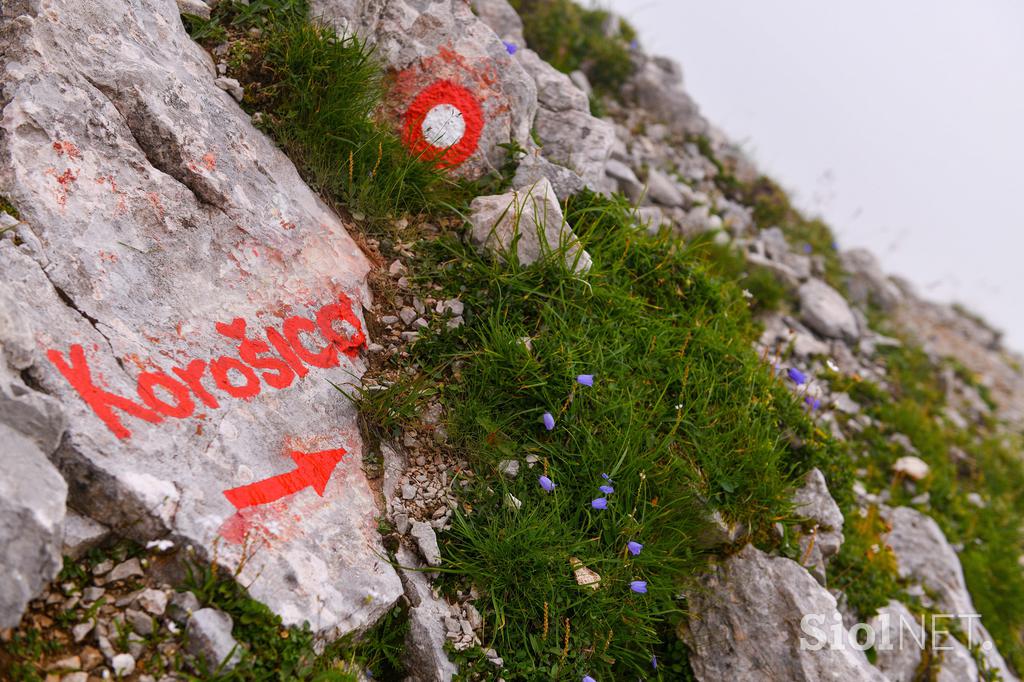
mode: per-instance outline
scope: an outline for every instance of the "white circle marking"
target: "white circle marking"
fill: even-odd
[[[465,121],[461,111],[453,105],[447,104],[438,104],[431,108],[425,116],[421,125],[421,129],[424,139],[431,145],[441,148],[448,148],[454,146],[463,138],[466,128]]]

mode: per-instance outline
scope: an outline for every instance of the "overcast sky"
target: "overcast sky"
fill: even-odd
[[[627,17],[639,30],[645,51],[671,56],[682,64],[686,87],[708,118],[746,148],[761,167],[795,194],[798,205],[821,215],[831,224],[842,247],[867,246],[879,257],[885,270],[909,278],[929,299],[961,301],[1006,332],[1007,344],[1024,351],[1024,2],[1009,0],[605,0],[600,3]]]

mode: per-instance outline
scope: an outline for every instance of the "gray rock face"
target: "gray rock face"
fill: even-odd
[[[228,614],[213,608],[202,608],[192,614],[187,623],[187,649],[190,654],[203,661],[211,670],[221,666],[220,670],[231,671],[242,659],[242,650],[232,635],[233,623],[231,618]]]
[[[811,329],[825,337],[855,340],[859,337],[859,328],[855,317],[848,304],[841,294],[824,282],[817,279],[810,279],[798,289],[801,318]]]
[[[704,580],[704,589],[693,593],[690,600],[691,615],[682,635],[691,649],[690,663],[697,678],[703,682],[759,682],[775,680],[818,682],[822,680],[883,682],[885,678],[869,664],[864,653],[843,642],[833,642],[832,625],[843,622],[834,597],[817,583],[802,567],[788,559],[769,556],[748,544],[743,550],[724,561]],[[806,617],[808,629],[801,629],[801,621]],[[801,647],[802,637],[808,646]]]
[[[793,496],[795,514],[808,519],[812,525],[810,532],[800,538],[802,556],[806,558],[803,563],[819,582],[824,586],[826,562],[839,552],[844,538],[842,532],[844,520],[840,509],[829,493],[824,476],[818,469],[813,469],[805,475],[803,486]]]
[[[618,189],[622,192],[634,202],[639,201],[643,194],[644,190],[643,184],[639,180],[633,170],[623,162],[616,159],[609,159],[605,166],[605,173],[617,183]]]
[[[901,603],[893,600],[883,607],[878,612],[868,623],[876,635],[876,658],[875,665],[890,682],[913,682],[917,669],[922,657],[922,646],[930,646],[930,640],[926,639],[925,632],[919,620]],[[973,679],[965,677],[957,679]]]
[[[586,94],[573,83],[567,74],[562,73],[540,58],[533,50],[524,49],[516,53],[519,62],[535,81],[539,106],[551,112],[562,112],[571,110],[588,111],[589,103]]]
[[[965,646],[953,637],[946,637],[938,646],[950,648],[941,652],[941,661],[936,682],[961,682],[979,680],[978,666],[970,652]],[[1016,679],[1014,677],[1004,679]]]
[[[471,203],[472,240],[476,244],[492,249],[500,255],[509,255],[514,246],[519,263],[526,265],[532,264],[563,243],[567,245],[565,254],[567,265],[581,272],[589,269],[591,262],[590,256],[582,249],[563,217],[560,205],[550,182],[545,177],[525,191],[513,191],[505,194],[477,197]]]
[[[62,564],[60,553],[67,487],[63,479],[36,444],[26,436],[0,422],[0,440],[3,450],[3,474],[0,478],[0,537],[3,541],[3,551],[0,555],[0,569],[4,577],[0,582],[0,629],[17,625],[26,606],[58,572]]]
[[[574,84],[568,76],[555,69],[530,49],[517,51],[516,58],[535,81],[539,106],[533,126],[542,144],[541,152],[544,157],[577,173],[589,188],[599,191],[611,188],[605,176],[605,166],[616,138],[613,124],[596,118],[590,114],[588,96]]]
[[[370,265],[338,220],[301,181],[294,167],[215,83],[213,63],[185,33],[174,0],[67,0],[57,4],[19,3],[4,14],[0,43],[5,58],[0,83],[0,192],[13,202],[40,248],[29,253],[0,242],[0,268],[6,281],[0,307],[0,341],[8,367],[21,371],[62,406],[68,426],[53,459],[70,484],[71,503],[120,532],[142,541],[171,535],[209,557],[217,541],[219,561],[233,571],[246,547],[251,555],[239,579],[290,624],[309,620],[314,631],[329,637],[368,625],[401,595],[397,574],[384,560],[375,527],[376,505],[360,464],[362,448],[354,412],[327,382],[343,385],[363,373],[365,275]]]
[[[607,191],[612,187],[604,173],[604,169],[614,137],[614,128],[611,124],[596,118],[584,111],[572,110],[550,114],[542,108],[535,123],[537,133],[543,143],[542,152],[548,159],[577,173],[588,187],[596,191]]]
[[[897,286],[885,275],[873,254],[863,249],[852,249],[841,253],[841,260],[844,268],[850,275],[848,285],[850,300],[862,305],[872,302],[887,310],[891,310],[903,300],[903,295]]]
[[[512,181],[513,188],[527,191],[541,180],[545,179],[551,184],[556,196],[559,201],[563,201],[568,197],[581,191],[586,186],[582,178],[573,171],[563,166],[553,163],[542,156],[539,149],[528,153],[520,162]]]
[[[475,13],[503,40],[511,42],[518,47],[522,47],[526,44],[523,35],[523,23],[516,11],[506,0],[472,0],[472,7]]]
[[[440,552],[435,531],[430,524],[418,521],[413,521],[411,525],[410,535],[414,538],[420,550],[421,554],[430,566],[436,567],[441,565],[441,559]]]
[[[79,558],[91,549],[100,545],[110,536],[109,528],[95,521],[72,510],[68,509],[65,517],[63,541],[63,554],[72,558]]]
[[[418,570],[402,570],[401,574],[406,596],[410,602],[409,617],[409,630],[406,637],[406,664],[414,682],[450,682],[457,669],[448,658],[444,648],[446,637],[445,619],[450,617],[450,608],[444,600],[435,595],[425,574]],[[414,555],[402,547],[396,555],[399,565],[415,569],[419,563]]]
[[[704,134],[708,128],[707,122],[701,117],[697,105],[683,89],[682,73],[678,64],[666,58],[660,57],[644,58],[636,72],[626,84],[624,91],[638,106],[652,114],[655,118],[668,126],[672,133],[679,135],[688,134]]]
[[[940,612],[948,614],[977,614],[966,585],[959,559],[937,524],[932,518],[909,507],[900,507],[891,509],[883,509],[883,516],[892,528],[884,539],[896,555],[898,572],[901,578],[918,583],[934,595],[936,606]],[[1003,680],[1016,680],[1016,676],[1011,674],[985,627],[978,618],[959,619],[959,625],[965,630],[970,627],[972,643],[982,644],[982,652],[989,666],[1001,673]]]
[[[658,204],[669,207],[674,207],[683,206],[684,202],[683,195],[670,178],[659,170],[653,168],[649,171],[648,178],[648,193],[651,200]]]
[[[462,0],[312,0],[310,8],[312,16],[321,16],[341,32],[353,32],[376,46],[375,55],[394,73],[394,83],[385,103],[385,113],[407,134],[406,139],[416,149],[439,154],[450,147],[441,157],[466,177],[475,177],[502,166],[506,153],[499,145],[514,139],[527,148],[537,107],[535,83],[491,28]],[[455,116],[446,115],[442,125],[431,127],[428,111],[444,104],[459,111]]]
[[[50,396],[29,388],[25,383],[13,370],[26,368],[9,367],[0,360],[0,420],[10,425],[33,440],[38,447],[46,454],[52,453],[59,445],[65,429],[65,417],[59,402]]]

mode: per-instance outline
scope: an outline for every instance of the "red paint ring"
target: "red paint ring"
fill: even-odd
[[[455,166],[465,161],[476,151],[484,124],[483,114],[479,102],[469,90],[451,81],[440,80],[422,90],[406,111],[403,133],[403,142],[415,154],[435,163],[440,166]],[[461,112],[465,126],[465,131],[461,139],[452,146],[445,148],[435,146],[425,139],[422,132],[422,125],[428,112],[435,107],[444,104],[451,105]]]

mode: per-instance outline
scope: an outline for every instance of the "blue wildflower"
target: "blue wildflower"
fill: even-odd
[[[630,583],[630,588],[633,592],[643,594],[647,593],[647,582],[640,580],[635,580]]]
[[[657,658],[656,655],[652,655],[651,662],[651,664],[652,668],[656,670],[658,666]]]
[[[545,412],[542,417],[545,428],[549,431],[553,430],[555,426],[555,421],[553,417],[550,412]]]
[[[612,486],[606,485],[601,485],[603,486],[599,486],[599,490],[607,495],[610,494],[614,493],[614,489]]]
[[[587,675],[582,678],[582,682],[597,682],[594,678],[588,675]]]
[[[611,480],[610,476],[606,473],[602,473],[601,475],[604,480],[611,482]]]
[[[508,41],[502,41],[509,55],[513,55],[517,52],[518,48],[516,44]]]
[[[592,500],[591,504],[592,508],[599,510],[603,510],[607,508],[607,499],[603,497]]]
[[[629,541],[627,544],[627,548],[630,553],[634,556],[638,556],[641,552],[643,548],[643,544],[633,541]]]
[[[594,375],[590,374],[582,374],[577,376],[577,382],[582,385],[589,386],[593,386]]]
[[[547,476],[541,474],[538,479],[540,486],[547,492],[552,492],[556,486],[551,479]]]
[[[812,253],[812,247],[809,243],[805,243],[803,247],[804,252],[808,254]]]
[[[788,376],[795,384],[800,385],[806,383],[807,379],[806,375],[798,369],[794,368],[790,368],[786,371]]]
[[[805,397],[805,401],[809,407],[813,410],[817,410],[821,407],[821,403],[819,399],[808,395]]]

